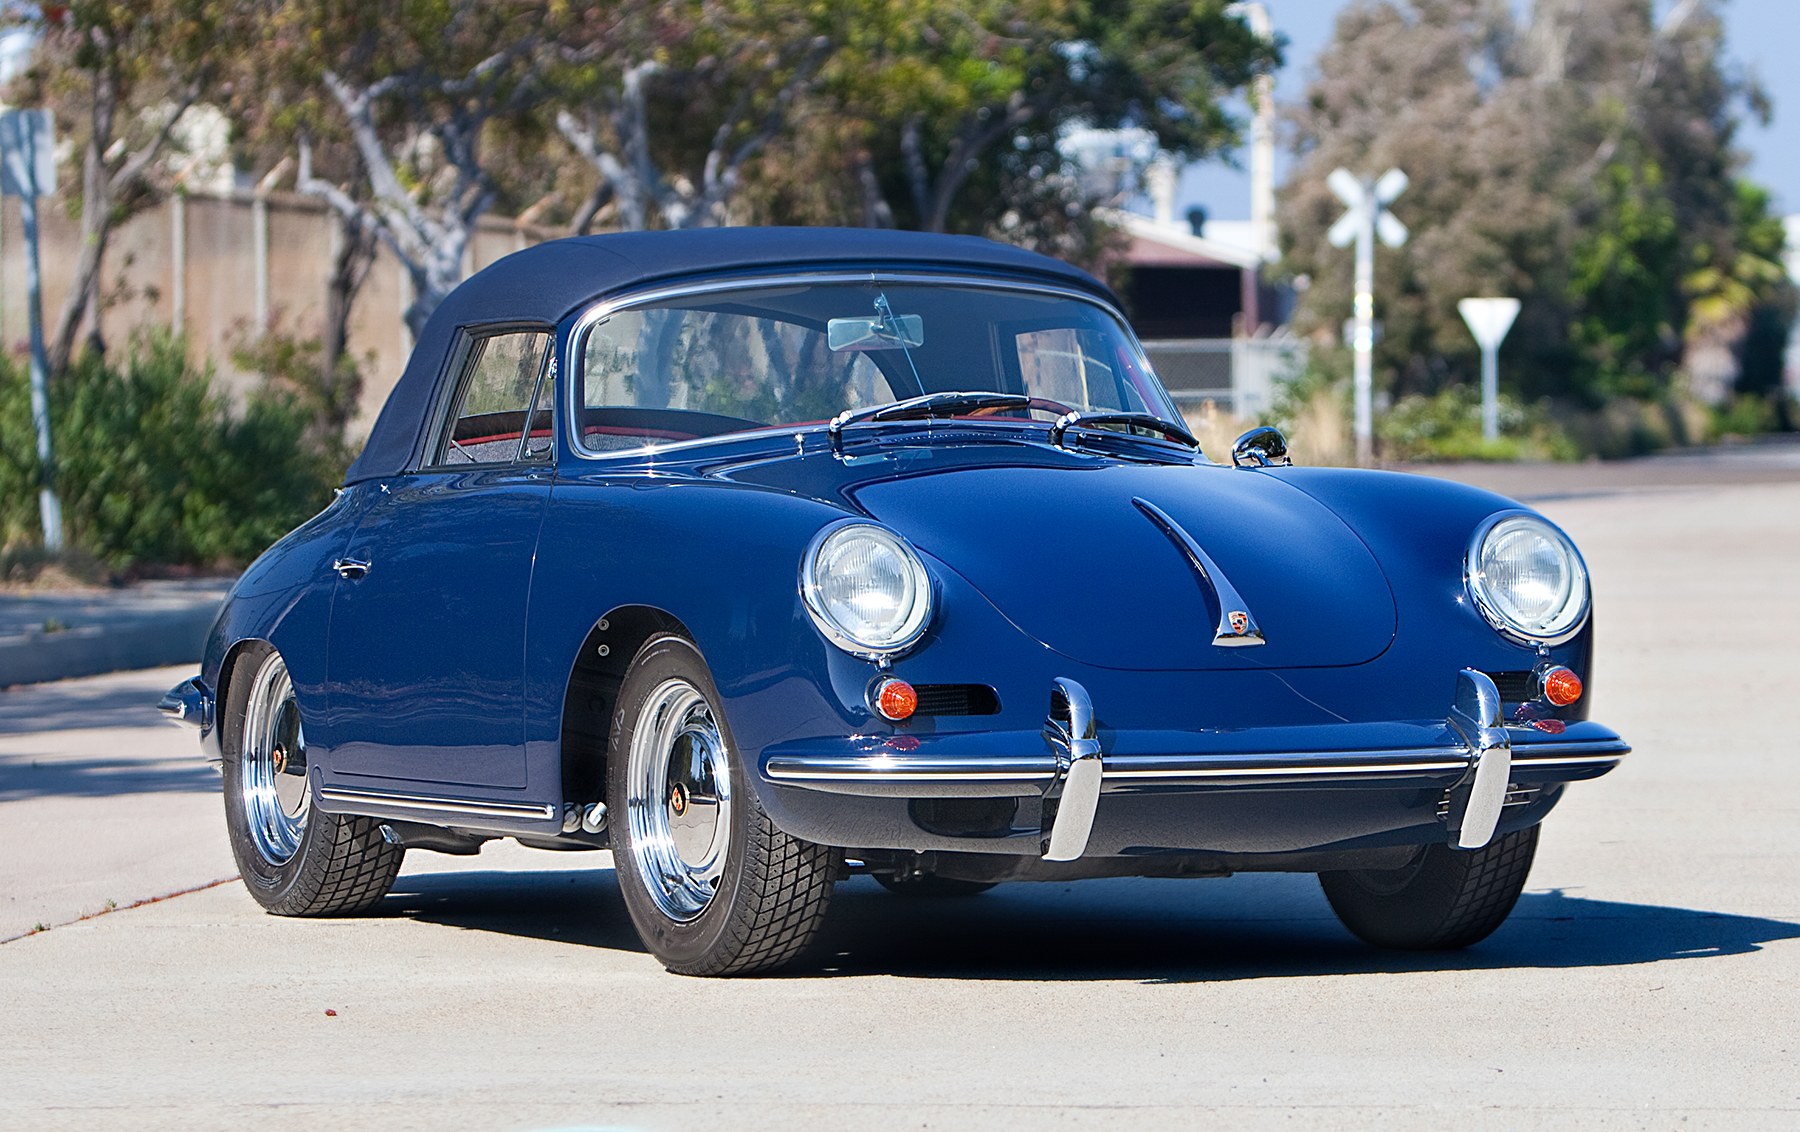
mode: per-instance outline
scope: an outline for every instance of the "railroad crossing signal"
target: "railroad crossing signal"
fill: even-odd
[[[1343,247],[1355,242],[1355,291],[1353,328],[1355,433],[1358,462],[1366,465],[1372,461],[1372,405],[1373,285],[1374,242],[1378,238],[1391,249],[1403,246],[1408,236],[1407,228],[1387,208],[1410,183],[1405,172],[1393,167],[1374,180],[1361,179],[1340,166],[1327,177],[1327,185],[1348,209],[1326,234],[1332,246]]]

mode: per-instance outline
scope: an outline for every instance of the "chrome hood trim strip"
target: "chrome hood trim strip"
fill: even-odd
[[[1161,508],[1141,497],[1134,497],[1132,503],[1175,544],[1199,579],[1213,590],[1220,609],[1212,643],[1219,648],[1263,646],[1265,638],[1246,602],[1215,562],[1192,536]]]

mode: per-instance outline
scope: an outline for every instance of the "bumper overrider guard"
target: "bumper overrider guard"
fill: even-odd
[[[1631,749],[1616,734],[1594,724],[1571,724],[1568,734],[1552,739],[1537,731],[1506,727],[1500,693],[1487,674],[1466,668],[1458,674],[1455,698],[1444,724],[1448,741],[1370,749],[1192,753],[1105,753],[1092,700],[1080,683],[1066,677],[1053,680],[1050,712],[1041,732],[1047,749],[1041,753],[953,753],[948,748],[960,737],[946,736],[933,743],[946,754],[875,743],[853,752],[777,749],[764,755],[763,772],[776,785],[832,794],[898,798],[1043,797],[1042,855],[1048,861],[1075,861],[1085,853],[1103,793],[1231,788],[1293,789],[1352,784],[1443,790],[1448,839],[1462,849],[1482,848],[1494,837],[1512,781],[1592,778],[1611,770]]]

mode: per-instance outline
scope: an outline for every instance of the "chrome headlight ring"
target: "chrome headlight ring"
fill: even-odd
[[[1586,566],[1571,540],[1547,520],[1525,510],[1508,510],[1490,516],[1475,530],[1465,558],[1465,581],[1468,592],[1485,619],[1502,637],[1527,646],[1562,644],[1577,635],[1586,624],[1591,608],[1591,594]]]
[[[900,535],[872,521],[846,518],[827,525],[813,537],[801,558],[799,583],[804,605],[818,630],[835,645],[858,658],[885,661],[903,653],[915,645],[929,627],[935,608],[934,584],[917,553]]]

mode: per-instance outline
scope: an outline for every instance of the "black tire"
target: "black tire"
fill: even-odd
[[[1365,942],[1379,947],[1412,950],[1450,950],[1472,945],[1494,932],[1513,910],[1528,876],[1538,840],[1537,826],[1498,838],[1479,850],[1460,850],[1442,844],[1424,847],[1410,865],[1394,870],[1352,870],[1320,873],[1319,877],[1327,899],[1344,926]]]
[[[920,898],[965,898],[985,893],[996,886],[996,882],[979,882],[922,874],[902,877],[896,874],[877,873],[873,875],[881,886],[891,893],[902,896]]]
[[[621,686],[610,735],[606,776],[616,874],[629,914],[646,948],[674,973],[715,977],[769,972],[794,960],[815,937],[826,913],[841,864],[840,850],[796,839],[776,827],[759,805],[722,713],[716,689],[697,647],[677,635],[651,638],[635,656]],[[671,833],[692,807],[713,817],[703,834],[687,826],[681,835],[706,841],[702,851]],[[684,727],[673,739],[685,761],[678,763],[661,740],[676,726]],[[708,773],[696,776],[672,769],[704,764]],[[688,862],[689,854],[708,863],[705,870]],[[717,743],[698,756],[704,742]]]
[[[267,792],[258,796],[257,783],[270,758],[251,729],[259,726],[263,711],[290,712],[303,774],[293,776],[304,782],[304,739],[284,662],[273,647],[260,643],[248,647],[235,664],[222,719],[224,798],[229,839],[242,878],[251,895],[271,914],[310,917],[358,914],[375,906],[393,886],[404,857],[404,848],[386,843],[374,819],[323,813],[311,804],[310,789],[303,788],[291,814],[277,819],[270,810]],[[289,757],[284,753],[273,765],[286,768]],[[281,828],[271,833],[268,826],[271,819]]]

